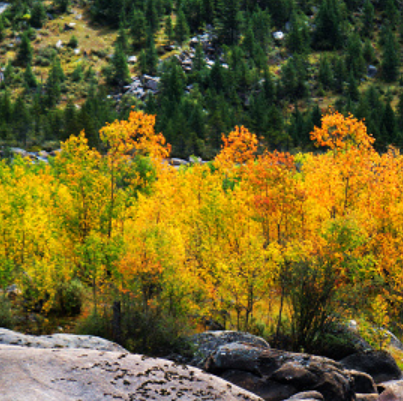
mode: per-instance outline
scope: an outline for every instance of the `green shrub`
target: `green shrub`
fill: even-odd
[[[68,46],[74,49],[78,47],[78,39],[73,35],[72,35],[68,43]]]
[[[83,285],[79,279],[73,279],[73,280],[60,284],[57,289],[55,310],[59,315],[64,316],[76,316],[80,314],[82,309],[84,297],[85,297],[85,289]]]
[[[14,325],[14,324],[11,312],[11,307],[10,302],[6,299],[3,298],[0,303],[0,327],[12,329]]]

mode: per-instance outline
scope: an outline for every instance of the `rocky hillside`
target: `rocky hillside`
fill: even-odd
[[[264,340],[249,334],[230,331],[206,332],[193,337],[194,356],[190,363],[201,368],[161,359],[132,354],[113,343],[91,336],[57,335],[36,337],[24,335],[0,328],[0,400],[27,401],[55,400],[59,401],[104,399],[141,400],[218,400],[229,401],[244,400],[289,401],[293,400],[320,401],[397,401],[403,398],[403,384],[402,375],[394,360],[388,354],[374,351],[352,355],[338,362],[327,358],[272,349]]]

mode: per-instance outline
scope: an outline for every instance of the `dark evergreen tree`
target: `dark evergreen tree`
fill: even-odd
[[[377,138],[378,146],[382,146],[385,150],[389,145],[396,145],[397,131],[396,117],[394,112],[391,106],[390,102],[387,102],[384,110],[381,122],[381,128],[380,130],[381,134],[379,138]]]
[[[358,85],[354,75],[354,71],[350,70],[348,84],[347,93],[351,100],[354,101],[358,101],[360,96],[359,90],[358,89]]]
[[[19,65],[26,66],[27,64],[31,64],[33,59],[33,50],[30,39],[29,40],[28,32],[24,32],[21,37],[21,41],[17,55],[16,60],[16,61]]]
[[[323,0],[315,20],[316,28],[314,32],[313,41],[315,48],[324,50],[339,49],[342,45],[341,16],[338,0]]]
[[[180,9],[177,14],[177,17],[175,26],[174,30],[175,36],[175,38],[180,45],[185,41],[189,34],[189,28],[186,19],[185,15],[182,9]]]
[[[28,108],[27,107],[27,101],[22,95],[18,96],[14,105],[12,115],[13,129],[15,137],[24,147],[26,147],[28,138],[28,133],[30,130],[30,126],[31,120]]]
[[[365,60],[363,56],[362,44],[360,38],[358,34],[351,34],[348,39],[346,57],[346,66],[347,70],[352,71],[354,75],[355,79],[361,79],[364,74],[366,70],[366,65]]]
[[[120,46],[124,53],[127,53],[129,48],[128,41],[128,39],[125,26],[124,26],[123,22],[120,22],[119,27],[118,35],[116,40],[116,44],[117,44]]]
[[[5,33],[4,20],[2,15],[0,15],[0,41],[2,41],[4,39],[5,35]]]
[[[219,41],[228,45],[233,45],[238,44],[239,39],[241,31],[242,17],[240,10],[240,0],[235,0],[229,1],[217,0],[217,10],[215,24],[216,32]]]
[[[130,31],[131,37],[133,41],[133,46],[136,48],[140,47],[144,42],[146,35],[146,20],[143,12],[139,9],[135,9],[133,13],[130,25]]]
[[[70,5],[70,0],[56,0],[53,2],[57,4],[55,5],[59,8],[60,12],[64,13],[67,12]]]
[[[398,20],[399,12],[396,6],[395,0],[387,0],[386,3],[385,11],[385,15],[389,23],[391,28],[394,29]]]
[[[64,131],[63,138],[61,139],[65,140],[67,139],[72,135],[78,135],[80,128],[78,124],[77,115],[77,110],[71,99],[70,98],[64,110]]]
[[[365,0],[363,8],[362,30],[362,33],[363,37],[373,37],[375,12],[374,7],[371,0]]]
[[[35,28],[42,28],[43,24],[46,20],[47,19],[46,10],[44,6],[42,1],[38,0],[39,1],[35,1],[32,7],[32,9],[30,21],[31,26]]]
[[[115,46],[115,51],[113,57],[111,61],[112,65],[112,83],[117,85],[122,86],[129,81],[129,70],[126,56],[122,48],[118,42]]]
[[[334,87],[334,78],[330,63],[326,54],[321,56],[319,67],[319,71],[318,78],[319,81],[322,85],[324,89],[329,90],[333,89]]]
[[[267,10],[263,10],[259,7],[256,7],[253,12],[250,19],[249,19],[248,23],[251,27],[253,31],[254,36],[257,43],[263,50],[267,50],[268,44],[270,43],[271,37],[270,35],[271,25],[270,15]]]
[[[291,19],[290,23],[291,25],[291,29],[287,37],[287,45],[288,49],[292,52],[300,53],[304,53],[309,50],[310,35],[307,26],[300,16],[294,11],[291,15]]]
[[[399,71],[398,72],[399,64],[399,60],[397,52],[397,45],[393,33],[389,28],[384,47],[382,63],[382,76],[386,82],[393,82],[397,80]]]
[[[345,65],[344,59],[338,56],[334,56],[332,64],[334,65],[334,86],[335,90],[339,93],[343,93],[345,82],[346,82],[348,78],[347,71]]]
[[[149,30],[147,34],[146,43],[146,47],[145,58],[147,69],[147,73],[153,75],[157,72],[158,60],[158,56],[157,51],[155,45],[154,37],[151,30]]]
[[[369,39],[366,39],[363,50],[363,56],[365,60],[368,64],[371,64],[375,62],[376,60],[375,50],[374,49]]]
[[[294,5],[292,0],[266,0],[266,3],[273,20],[275,27],[282,28],[287,21],[289,21],[292,10]]]
[[[32,70],[31,65],[32,64],[28,64],[25,71],[24,75],[24,79],[25,85],[29,88],[33,88],[37,87],[37,81],[35,76]]]
[[[149,27],[150,27],[153,33],[157,31],[159,24],[159,20],[156,5],[156,1],[154,0],[146,0],[145,7],[145,17]]]
[[[165,21],[165,35],[167,39],[167,43],[169,44],[173,42],[175,38],[175,35],[172,23],[172,20],[170,16],[168,16]]]

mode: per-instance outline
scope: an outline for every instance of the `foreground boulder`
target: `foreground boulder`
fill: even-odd
[[[27,335],[0,327],[0,344],[11,345],[16,345],[35,348],[71,348],[90,349],[103,351],[122,352],[128,352],[122,347],[115,343],[99,337],[87,335],[61,334],[46,335],[40,336]]]
[[[380,390],[382,391],[380,396],[378,400],[376,401],[399,401],[403,400],[403,380],[394,380],[392,381],[384,382],[379,385]]]
[[[199,369],[176,364],[170,361],[125,353],[77,349],[44,349],[5,345],[0,345],[0,401],[44,401],[63,401],[124,400],[131,401],[174,399],[186,400],[261,401],[259,397],[221,379],[203,372]]]

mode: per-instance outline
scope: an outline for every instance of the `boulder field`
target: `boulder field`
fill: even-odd
[[[187,365],[163,359],[131,354],[119,345],[97,337],[60,334],[49,336],[29,336],[0,328],[0,401],[56,401],[131,400],[135,401],[156,400],[201,400],[299,401],[403,401],[403,382],[400,371],[393,359],[387,353],[372,351],[352,355],[340,361],[302,353],[293,353],[271,348],[265,340],[249,334],[230,331],[205,332],[190,338],[194,345],[194,355]]]

